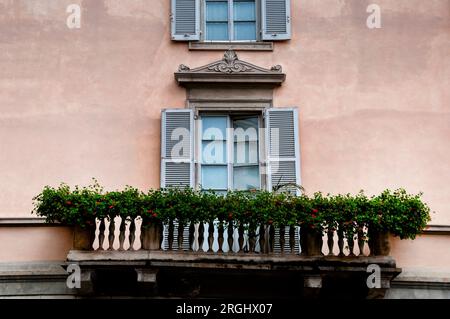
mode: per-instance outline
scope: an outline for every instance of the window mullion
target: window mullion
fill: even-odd
[[[229,11],[229,16],[228,14],[229,20],[229,40],[232,41],[234,40],[234,12],[233,8],[234,4],[233,1],[235,0],[230,0],[228,1]]]
[[[234,189],[233,180],[233,161],[234,157],[233,150],[233,144],[234,142],[232,124],[230,116],[227,116],[228,129],[227,130],[227,152],[228,182],[228,188],[230,189]]]

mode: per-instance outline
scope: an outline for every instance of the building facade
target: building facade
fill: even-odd
[[[73,229],[55,224],[49,225],[30,213],[33,199],[45,185],[88,185],[95,176],[108,191],[131,185],[144,189],[180,184],[217,190],[259,188],[270,189],[279,181],[301,185],[307,193],[356,193],[363,188],[369,195],[401,187],[413,193],[424,192],[423,198],[433,210],[432,220],[426,231],[414,241],[390,238],[391,254],[401,272],[391,283],[384,298],[450,297],[450,214],[448,201],[450,169],[450,59],[450,0],[311,1],[307,0],[171,0],[136,1],[132,0],[62,0],[16,1],[0,0],[0,148],[0,296],[11,297],[48,295],[72,297],[77,294],[65,286],[67,274],[62,266],[66,261],[73,244]],[[236,146],[226,132],[226,128],[253,129],[255,134],[244,146],[246,156],[239,164],[231,158]],[[219,138],[224,151],[208,162],[201,157],[205,143]],[[187,153],[170,153],[173,134],[183,136]],[[270,134],[261,130],[272,126],[280,131],[280,148],[272,152]],[[205,133],[209,127],[218,128],[213,134]],[[180,126],[187,130],[173,133]]]

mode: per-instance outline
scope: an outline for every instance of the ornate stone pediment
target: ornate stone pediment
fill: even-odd
[[[276,65],[269,69],[257,66],[248,62],[240,60],[237,55],[233,50],[227,50],[222,59],[203,66],[191,69],[191,68],[183,64],[179,66],[178,72],[175,73],[175,77],[179,84],[183,84],[200,82],[203,83],[207,82],[216,83],[264,83],[268,84],[279,85],[285,80],[285,76],[280,65]]]
[[[178,72],[188,72],[192,73],[213,72],[217,72],[229,74],[246,72],[249,73],[282,73],[282,67],[279,65],[274,66],[270,69],[266,69],[252,64],[245,61],[241,61],[233,50],[226,51],[222,60],[216,61],[207,65],[190,70],[186,65],[180,64]]]

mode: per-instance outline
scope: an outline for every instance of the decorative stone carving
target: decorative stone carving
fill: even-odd
[[[225,52],[223,59],[195,69],[191,69],[187,66],[183,64],[180,65],[178,71],[180,73],[188,72],[191,73],[221,73],[225,74],[246,73],[282,73],[282,67],[279,65],[274,66],[270,69],[266,69],[252,64],[244,61],[239,60],[236,52],[230,49]]]
[[[271,71],[277,72],[281,73],[282,71],[282,66],[280,65],[276,65],[271,67]]]
[[[178,71],[179,72],[186,72],[190,71],[190,68],[187,66],[183,64],[180,64]]]

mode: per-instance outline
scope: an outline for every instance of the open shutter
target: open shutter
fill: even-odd
[[[262,40],[286,40],[291,38],[291,33],[290,0],[262,0]]]
[[[168,109],[162,111],[161,128],[161,187],[163,188],[178,187],[176,188],[194,187],[194,163],[193,158],[194,128],[193,111],[189,109]],[[168,225],[165,223],[163,231],[163,238],[162,249],[168,249]],[[185,226],[184,233],[184,241],[182,245],[182,249],[187,250],[189,247],[189,229]],[[174,225],[174,234],[178,234],[178,228],[179,224],[175,220]],[[173,247],[178,247],[177,235],[174,239]]]
[[[274,188],[278,189],[287,190],[292,193],[300,194],[300,189],[295,185],[301,185],[300,174],[300,161],[298,125],[298,114],[296,109],[290,108],[272,108],[266,110],[265,118],[266,124],[267,158],[267,178],[268,190],[272,191]]]
[[[192,110],[186,109],[170,109],[162,111],[161,140],[161,187],[194,187],[194,177],[193,173],[194,169],[193,154],[193,114]]]
[[[183,41],[200,40],[200,0],[171,0],[171,34],[172,40],[179,41]]]

